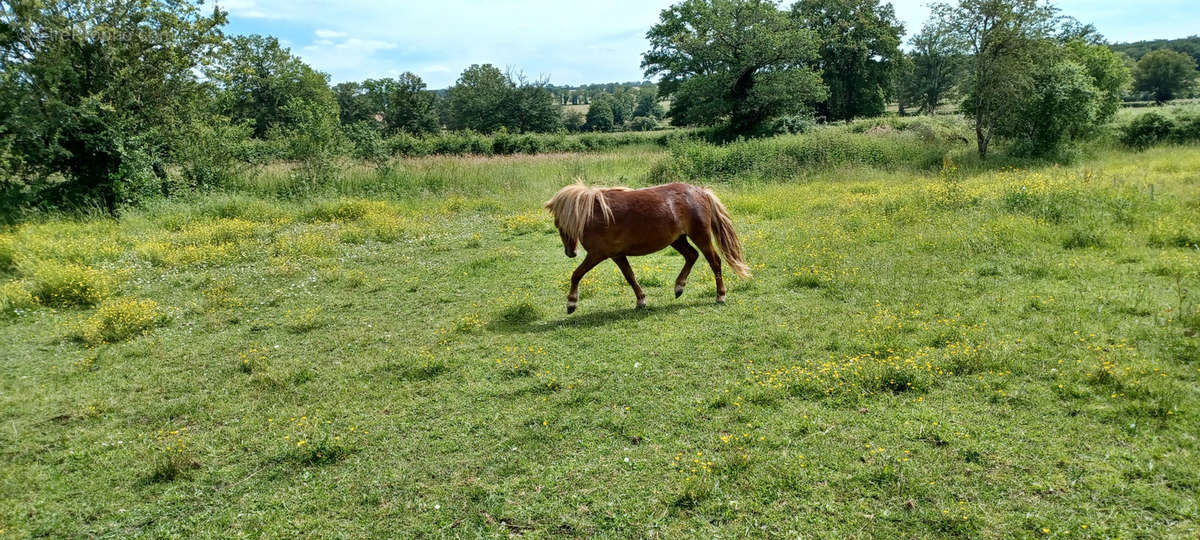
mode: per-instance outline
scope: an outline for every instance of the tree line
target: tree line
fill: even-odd
[[[317,179],[332,174],[330,156],[348,152],[384,163],[384,138],[429,135],[445,129],[490,134],[653,129],[666,117],[675,125],[713,126],[718,136],[735,137],[798,131],[816,121],[841,121],[884,114],[888,103],[899,103],[903,112],[935,113],[945,103],[955,104],[975,125],[980,154],[986,156],[995,137],[1011,140],[1017,153],[1050,154],[1093,134],[1114,112],[1132,87],[1161,102],[1191,91],[1197,66],[1188,54],[1165,50],[1144,53],[1136,62],[1108,47],[1094,29],[1062,16],[1052,5],[1034,0],[967,0],[933,5],[934,17],[902,47],[905,30],[890,4],[874,0],[799,0],[786,7],[770,0],[683,0],[665,10],[647,34],[650,46],[641,63],[648,81],[562,88],[484,63],[467,67],[450,89],[432,92],[416,74],[330,85],[329,77],[309,66],[271,36],[225,36],[226,13],[196,0],[0,0],[0,199],[14,194],[49,205],[93,200],[112,212],[122,201],[210,184],[230,175],[249,153],[265,152],[301,162],[296,173]],[[587,114],[567,106],[586,102]],[[182,181],[171,178],[168,169],[181,170]]]
[[[1136,62],[1108,47],[1094,28],[1062,15],[1051,3],[1037,0],[968,0],[931,4],[933,16],[909,41],[910,51],[900,50],[905,30],[890,4],[874,0],[799,0],[787,7],[770,0],[685,0],[664,10],[647,35],[652,48],[642,56],[646,77],[660,77],[660,94],[672,96],[671,121],[681,125],[713,125],[731,137],[778,133],[781,119],[814,113],[819,121],[841,121],[882,114],[890,101],[898,102],[903,112],[935,113],[942,104],[952,103],[974,123],[979,155],[986,157],[996,136],[1012,141],[1015,153],[1050,156],[1097,132],[1097,128],[1110,120],[1131,88],[1150,94],[1160,104],[1191,88],[1196,78],[1196,63],[1187,54],[1163,50],[1148,53]]]

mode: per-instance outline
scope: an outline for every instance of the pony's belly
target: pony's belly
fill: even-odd
[[[626,247],[623,254],[627,256],[642,256],[652,254],[667,248],[674,241],[674,238],[669,239],[656,239],[647,243],[646,241],[634,243]]]

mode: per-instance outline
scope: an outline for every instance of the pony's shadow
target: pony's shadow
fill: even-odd
[[[497,322],[487,326],[490,330],[512,334],[541,333],[562,329],[577,328],[593,328],[615,323],[640,320],[654,315],[669,314],[683,309],[716,305],[711,301],[694,299],[687,301],[675,301],[668,304],[651,305],[641,308],[621,308],[566,316],[565,318],[519,324]]]

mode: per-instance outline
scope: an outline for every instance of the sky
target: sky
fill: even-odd
[[[600,2],[568,2],[560,0],[399,0],[385,1],[343,0],[336,2],[312,0],[216,0],[229,14],[228,34],[272,34],[313,67],[330,75],[332,83],[396,76],[408,70],[418,75],[433,89],[450,87],[468,65],[488,63],[560,85],[643,80],[640,55],[649,48],[644,35],[673,0],[612,0]],[[1055,3],[1063,13],[1092,24],[1112,42],[1184,37],[1200,33],[1200,0],[1060,0]],[[929,15],[928,0],[893,0],[893,4],[909,35],[917,31]]]

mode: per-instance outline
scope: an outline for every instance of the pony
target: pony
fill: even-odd
[[[646,307],[646,294],[639,285],[627,257],[649,255],[671,246],[685,258],[684,265],[675,282],[675,297],[679,298],[683,293],[692,267],[702,252],[714,273],[717,291],[716,303],[723,304],[726,300],[726,290],[722,277],[722,263],[714,242],[737,276],[750,277],[750,270],[743,257],[742,248],[727,210],[711,190],[684,183],[674,183],[641,189],[589,187],[578,181],[561,189],[544,206],[553,217],[567,257],[576,258],[578,244],[588,252],[572,275],[567,307],[567,314],[574,313],[577,307],[579,282],[593,268],[611,257],[635,293],[638,308]]]

